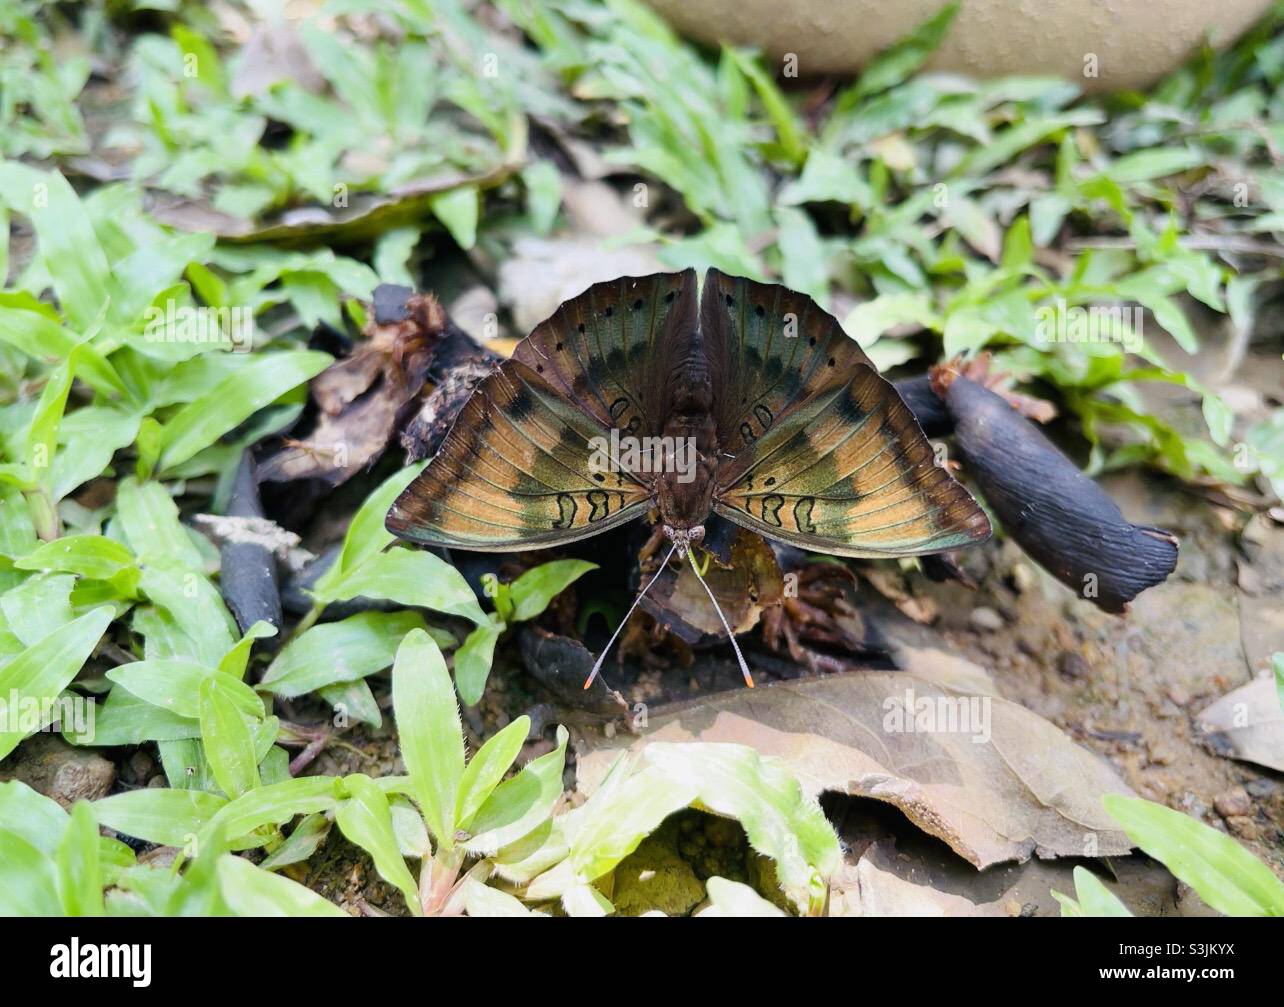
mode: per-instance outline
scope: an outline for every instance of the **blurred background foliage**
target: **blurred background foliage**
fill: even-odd
[[[955,14],[949,6],[850,80],[794,80],[751,51],[697,48],[633,0],[262,3],[50,3],[10,0],[0,6],[0,150],[9,160],[0,176],[5,289],[0,297],[3,394],[13,403],[76,341],[89,343],[76,372],[102,394],[82,407],[102,410],[119,450],[233,373],[263,371],[266,359],[140,339],[144,309],[167,301],[253,309],[262,345],[290,352],[319,321],[342,327],[381,279],[434,288],[434,257],[458,248],[490,283],[523,237],[566,231],[565,190],[585,179],[604,180],[641,211],[629,227],[596,239],[609,248],[647,247],[669,268],[710,265],[803,289],[829,308],[884,368],[991,350],[995,368],[1078,419],[1090,472],[1142,461],[1194,482],[1258,487],[1258,502],[1284,490],[1284,412],[1233,408],[1217,393],[1253,340],[1270,336],[1278,298],[1284,222],[1284,11],[1281,7],[1227,52],[1205,51],[1149,93],[1086,98],[1069,82],[1028,77],[980,81],[918,72]],[[1039,309],[1055,306],[1141,305],[1145,338],[1056,343],[1039,336]],[[158,450],[167,475],[225,472],[236,450],[213,425],[194,452]],[[275,410],[258,416],[256,436],[289,420],[302,398],[289,367],[261,389]],[[32,401],[3,421],[11,439],[28,429]],[[52,214],[31,213],[33,187],[45,183]]]

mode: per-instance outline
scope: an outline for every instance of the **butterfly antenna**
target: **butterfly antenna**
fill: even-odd
[[[713,593],[701,575],[690,550],[686,553],[692,569],[696,577],[708,595],[723,625],[727,632],[735,653],[746,684],[750,688],[754,688],[754,683],[748,667],[739,647],[734,634]]]
[[[639,594],[601,653],[595,662],[590,675],[584,684],[583,689],[587,690],[595,679],[610,649],[642,599],[663,573],[677,548],[675,543],[660,565],[656,573]]]

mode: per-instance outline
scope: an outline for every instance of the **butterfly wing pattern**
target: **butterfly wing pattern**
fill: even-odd
[[[695,326],[695,272],[655,275],[598,283],[562,306],[520,343],[513,356],[479,384],[429,465],[396,500],[385,523],[392,533],[420,544],[499,552],[550,547],[588,537],[644,514],[651,495],[647,485],[624,472],[595,472],[590,468],[591,438],[608,435],[612,426],[631,433],[650,426],[647,391],[651,368],[664,357],[664,347]]]
[[[648,476],[592,470],[590,441],[615,428],[626,434],[654,435],[663,428],[672,393],[671,361],[684,358],[699,328],[713,381],[713,408],[718,446],[712,509],[735,524],[799,547],[838,555],[875,557],[923,554],[981,541],[991,533],[987,518],[966,490],[936,463],[933,451],[909,409],[838,322],[802,293],[709,270],[697,309],[697,274],[691,270],[598,283],[565,304],[518,345],[513,357],[478,385],[437,455],[394,504],[386,521],[390,532],[424,544],[490,551],[514,551],[570,543],[643,515],[654,498]]]
[[[808,297],[780,287],[709,271],[701,307],[701,325],[716,372],[732,375],[715,401],[720,445],[726,454],[718,468],[713,510],[734,523],[805,549],[853,557],[905,556],[936,552],[984,541],[992,532],[987,518],[968,492],[937,463],[934,452],[910,410],[838,322]]]

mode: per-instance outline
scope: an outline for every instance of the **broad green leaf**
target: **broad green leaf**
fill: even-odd
[[[523,621],[531,619],[542,613],[553,599],[587,572],[598,568],[597,564],[582,560],[569,559],[549,562],[533,568],[520,575],[510,586],[511,598],[515,608],[513,621]]]
[[[1080,915],[1087,917],[1129,917],[1133,915],[1121,901],[1093,874],[1084,868],[1077,865],[1073,873],[1077,898],[1076,904]],[[1065,911],[1067,903],[1059,899],[1062,903],[1063,915],[1076,915]]]
[[[335,811],[336,822],[346,837],[369,853],[381,877],[401,890],[408,906],[413,914],[420,915],[421,911],[416,883],[405,862],[394,834],[391,816],[386,795],[368,778],[361,774],[354,774],[344,778],[343,783],[350,796],[339,803]]]
[[[34,790],[26,784],[18,781],[0,782],[0,822],[3,828],[15,833],[33,845],[48,857],[55,855],[59,839],[68,823],[68,814],[56,801]]]
[[[696,799],[698,791],[691,783],[675,780],[656,767],[647,767],[623,776],[615,786],[603,785],[578,812],[575,832],[570,837],[570,862],[576,877],[582,882],[591,882],[611,870],[670,815],[688,806]]]
[[[83,205],[71,186],[59,172],[40,172],[11,162],[0,165],[0,190],[13,208],[28,217],[36,234],[40,257],[46,268],[63,311],[74,327],[86,331],[95,322],[107,301],[110,272],[108,262]]]
[[[123,569],[133,567],[133,555],[125,545],[99,535],[71,535],[44,544],[14,563],[17,568],[50,572],[65,572],[92,579],[109,579]]]
[[[479,194],[476,186],[464,185],[430,197],[429,206],[433,213],[441,222],[461,249],[468,250],[475,245],[479,213]]]
[[[199,693],[199,718],[205,753],[219,787],[232,799],[259,787],[260,781],[253,738],[242,714],[235,704],[218,686],[218,679],[211,676],[202,681]]]
[[[711,908],[700,913],[701,916],[766,918],[767,917],[783,917],[788,915],[776,905],[766,900],[748,885],[715,876],[706,880],[706,888],[711,904]]]
[[[405,637],[397,652],[392,675],[393,706],[403,758],[414,787],[414,795],[440,851],[453,848],[456,825],[454,812],[464,765],[464,751],[459,713],[454,690],[441,652],[426,632],[414,630]]]
[[[1160,861],[1180,880],[1191,886],[1204,902],[1221,913],[1233,916],[1284,916],[1284,885],[1269,868],[1231,838],[1190,816],[1150,801],[1107,794],[1102,800],[1107,812],[1118,821],[1131,840],[1149,855]]]
[[[55,699],[79,672],[110,623],[113,613],[110,607],[104,606],[88,612],[29,647],[0,669],[0,695],[6,704],[15,700],[22,704],[32,703],[38,706]],[[48,724],[42,715],[35,719],[41,721],[28,730],[0,730],[0,760],[8,755],[21,740]]]
[[[10,345],[30,356],[52,362],[67,358],[78,342],[77,336],[54,320],[38,312],[9,306],[0,306],[0,342]],[[92,346],[82,346],[77,374],[97,391],[119,395],[125,394],[125,387],[120,377],[110,363]]]
[[[507,893],[479,882],[469,883],[465,900],[466,912],[469,917],[480,918],[538,917],[546,916],[546,914],[529,909],[517,898]]]
[[[162,608],[188,641],[182,651],[214,667],[234,645],[238,637],[233,619],[216,588],[203,574],[191,569],[153,564],[144,566],[140,580],[140,587],[150,600]]]
[[[214,687],[234,704],[242,715],[262,718],[264,711],[263,702],[249,685],[205,665],[185,659],[155,659],[121,665],[107,672],[107,678],[139,698],[181,717],[200,719],[200,695],[203,683],[210,680]]]
[[[322,687],[318,690],[318,695],[335,709],[336,725],[340,717],[365,723],[377,729],[382,726],[382,714],[378,704],[367,682],[363,679],[355,680]]]
[[[331,588],[362,562],[381,552],[396,539],[385,527],[387,513],[396,498],[422,470],[427,462],[421,462],[405,468],[389,477],[367,497],[349,523],[340,555],[318,580],[313,590],[318,597],[329,598]]]
[[[58,893],[58,880],[54,862],[43,852],[20,835],[0,825],[0,916],[60,916],[62,908]]]
[[[94,717],[85,732],[79,733],[64,725],[64,737],[68,742],[78,745],[122,746],[141,744],[146,741],[164,742],[199,737],[199,722],[193,717],[183,717],[153,704],[118,685],[112,689],[105,701],[97,703]]]
[[[125,478],[117,486],[117,518],[126,539],[140,563],[163,562],[196,571],[203,570],[202,556],[180,521],[177,506],[163,485],[151,482],[141,484],[133,478]]]
[[[800,177],[783,188],[778,201],[783,206],[793,206],[808,203],[839,202],[865,210],[874,203],[874,196],[869,184],[854,163],[818,146],[810,151]]]
[[[309,859],[328,837],[332,821],[324,814],[314,813],[306,816],[296,825],[285,842],[260,862],[259,866],[265,870],[273,870]]]
[[[59,895],[64,915],[77,917],[100,916],[104,914],[103,887],[98,827],[91,804],[81,799],[73,807],[68,825],[60,840],[56,856]]]
[[[548,817],[562,793],[566,750],[569,734],[560,725],[557,731],[557,746],[553,751],[531,761],[515,776],[498,784],[467,825],[472,835],[463,845],[469,853],[492,855],[535,831]]]
[[[144,788],[110,796],[94,802],[93,808],[99,823],[126,835],[162,845],[187,847],[228,803],[224,797],[204,791],[180,789]]]
[[[0,608],[10,628],[23,644],[31,646],[70,623],[75,618],[70,596],[75,584],[75,576],[68,574],[41,574],[32,576],[0,596]]]
[[[1151,147],[1123,155],[1112,162],[1106,171],[1107,175],[1117,183],[1125,185],[1178,174],[1205,163],[1207,156],[1199,151],[1183,147]]]
[[[426,628],[421,616],[413,612],[366,612],[335,622],[313,626],[288,644],[272,662],[256,688],[289,698],[315,691],[329,685],[358,680],[392,665],[400,641],[412,630]]]
[[[455,653],[453,661],[456,685],[462,702],[471,707],[481,700],[492,664],[495,646],[503,629],[502,623],[489,622],[472,630]]]
[[[35,548],[39,543],[27,504],[20,492],[13,488],[0,487],[0,556],[15,560],[26,555]]]
[[[752,84],[775,131],[780,152],[787,161],[794,165],[800,165],[807,155],[807,145],[804,135],[804,129],[788,101],[772,79],[761,67],[755,58],[743,52],[733,49],[725,49],[740,71]]]
[[[224,898],[233,912],[240,916],[263,917],[349,917],[343,910],[301,884],[256,866],[244,859],[229,853],[219,858],[217,873]]]
[[[466,618],[479,625],[486,625],[488,620],[478,604],[475,595],[461,574],[452,566],[431,553],[405,548],[394,548],[368,559],[346,574],[327,592],[326,601],[348,600],[359,596],[387,599],[406,606],[421,607]]]
[[[460,782],[454,815],[458,828],[468,829],[470,821],[490,796],[514,762],[526,740],[530,727],[530,718],[524,715],[517,718],[483,744],[467,765]]]
[[[185,406],[164,425],[159,468],[165,470],[186,461],[236,427],[254,413],[320,373],[333,359],[327,354],[311,351],[287,351],[265,354],[227,377],[203,395]]]
[[[250,626],[239,641],[219,660],[218,671],[240,680],[244,677],[254,642],[260,639],[274,637],[277,633],[276,628],[266,621],[260,620]]]
[[[432,851],[431,839],[421,814],[409,798],[396,794],[391,794],[388,798],[394,833],[403,856],[414,859],[423,859],[431,856]]]
[[[562,903],[567,915],[573,918],[602,918],[614,912],[614,907],[607,898],[591,884],[573,884],[562,893]]]
[[[210,822],[210,827],[221,829],[228,837],[242,837],[265,825],[281,825],[296,816],[331,811],[336,804],[335,779],[331,777],[300,777],[259,787],[226,804]]]

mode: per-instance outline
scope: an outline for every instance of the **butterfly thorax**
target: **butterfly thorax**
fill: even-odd
[[[676,446],[671,456],[677,464],[666,466],[658,475],[653,490],[665,534],[684,553],[689,545],[700,541],[704,534],[704,524],[711,510],[715,479],[715,460],[718,455],[717,427],[713,412],[712,381],[702,352],[697,359],[682,361],[671,376],[668,416],[662,427],[663,443]]]

